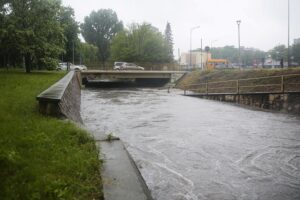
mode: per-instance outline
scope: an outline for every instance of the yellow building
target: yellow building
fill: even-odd
[[[217,68],[227,68],[228,66],[228,61],[225,59],[208,59],[206,64],[205,67],[206,70],[211,70]]]

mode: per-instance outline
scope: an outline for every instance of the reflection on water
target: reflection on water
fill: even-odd
[[[261,199],[265,200],[300,199],[300,121],[298,117],[283,114],[251,110],[224,103],[183,96],[179,95],[183,92],[173,90],[170,94],[165,90],[150,89],[114,90],[87,90],[82,91],[82,116],[85,124],[94,134],[96,138],[104,133],[112,133],[122,138],[140,169],[154,198],[159,200],[222,199]]]

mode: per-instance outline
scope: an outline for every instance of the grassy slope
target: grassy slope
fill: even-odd
[[[204,83],[205,81],[212,82],[219,81],[234,80],[239,79],[254,78],[270,76],[273,76],[289,74],[300,74],[300,68],[291,68],[287,69],[260,69],[250,70],[226,69],[222,70],[204,71],[203,72],[199,71],[195,71],[187,75],[177,86],[178,88],[183,89],[187,86],[191,84],[193,84]]]
[[[55,73],[43,72],[27,74],[20,72],[8,72],[0,70],[0,173],[0,195],[1,199],[101,199],[101,181],[99,171],[100,162],[98,158],[98,153],[93,140],[86,132],[78,128],[72,123],[63,121],[53,118],[40,115],[37,110],[37,104],[35,97],[54,82],[64,75],[61,73]]]

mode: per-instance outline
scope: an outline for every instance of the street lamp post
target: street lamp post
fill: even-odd
[[[213,43],[219,41],[217,40],[212,40],[211,43],[210,49],[212,49],[213,45]]]
[[[203,70],[203,53],[202,40],[202,36],[201,38],[201,55],[200,60],[201,70]]]
[[[75,64],[74,59],[74,40],[72,43],[72,60],[73,64]]]
[[[192,67],[192,34],[193,30],[198,29],[196,28],[200,28],[200,26],[194,26],[196,27],[192,27],[190,30],[190,63],[189,61],[190,67]]]
[[[241,20],[237,20],[236,23],[237,21],[238,29],[238,42],[239,54],[238,58],[239,56],[238,60],[239,64],[239,68],[241,68],[241,64],[240,49],[240,28]]]
[[[290,41],[290,0],[288,0],[288,45],[287,58],[288,68],[290,65],[290,54],[289,56],[290,52],[290,43],[289,45]]]

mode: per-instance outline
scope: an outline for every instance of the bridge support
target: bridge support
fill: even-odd
[[[170,82],[175,81],[180,78],[185,72],[169,71],[106,71],[94,70],[92,71],[82,71],[80,77],[82,85],[96,85],[101,87],[112,86],[141,86],[162,86]]]

